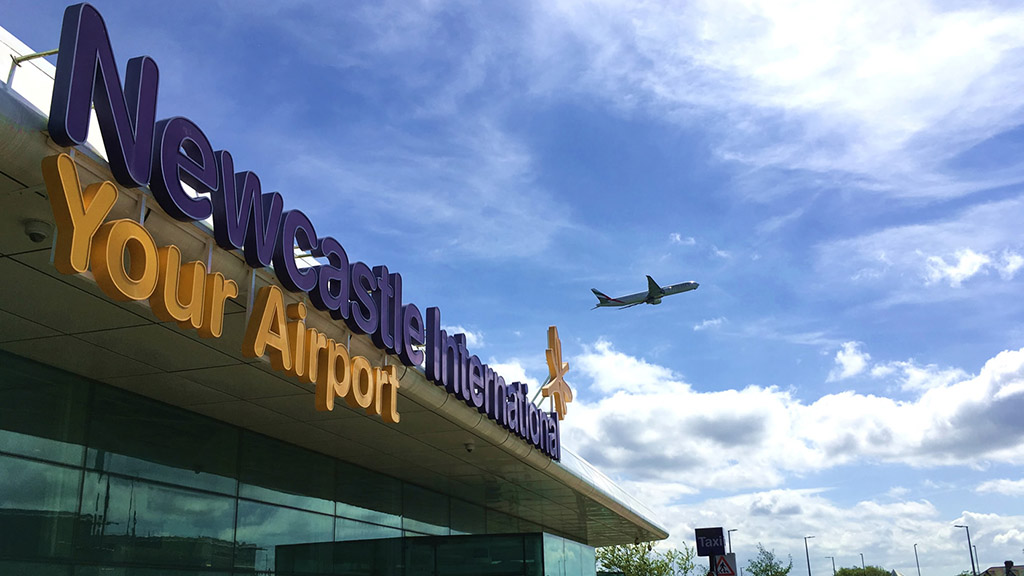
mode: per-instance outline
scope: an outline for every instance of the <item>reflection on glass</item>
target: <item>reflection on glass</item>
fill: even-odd
[[[328,514],[334,514],[334,462],[331,458],[260,435],[246,432],[242,436],[240,467],[240,496]]]
[[[411,576],[415,574],[434,575],[432,561],[428,573],[403,570],[402,563],[403,542],[400,538],[330,543],[286,545],[277,548],[275,573],[285,575],[335,574],[353,576]]]
[[[596,574],[596,551],[594,547],[581,544],[579,545],[580,555],[580,561],[581,573],[585,576],[592,576]]]
[[[70,557],[78,500],[78,489],[81,478],[81,470],[0,455],[0,538],[0,555],[9,557],[32,558]]]
[[[594,548],[578,542],[549,534],[543,534],[544,547],[544,576],[594,576],[596,572],[596,561]]]
[[[277,548],[276,568],[277,574],[331,574],[389,576],[433,576],[440,573],[449,576],[541,576],[543,542],[540,534],[514,534],[510,535],[484,535],[382,539],[327,543],[286,545]]]
[[[401,537],[402,531],[396,528],[392,528],[381,526],[350,520],[343,518],[337,518],[335,521],[335,528],[334,541],[343,541],[390,538]]]
[[[113,472],[234,495],[238,436],[237,429],[206,417],[104,386],[97,386],[90,425],[89,452],[86,460],[88,468],[98,471]]]
[[[82,558],[91,561],[186,567],[200,567],[230,569],[233,555],[235,499],[152,484],[141,480],[122,478],[105,474],[87,473],[83,487],[82,509],[76,536],[76,547]]]
[[[330,516],[283,507],[241,500],[239,501],[236,537],[239,552],[235,562],[236,570],[254,569],[258,572],[273,573],[276,565],[275,555],[277,547],[292,544],[329,542],[333,541],[334,518]]]
[[[420,487],[405,483],[403,487],[403,512],[402,527],[407,530],[433,535],[446,535],[450,534],[449,507],[449,497]]]
[[[338,462],[337,471],[337,485],[335,495],[337,500],[336,515],[398,528],[402,527],[402,483],[396,479],[379,474],[345,462]]]
[[[581,544],[568,540],[563,540],[564,544],[564,554],[565,570],[564,572],[566,576],[583,576],[583,572]]]
[[[0,451],[76,465],[80,465],[82,460],[84,437],[85,408],[89,385],[86,381],[56,369],[0,351],[0,417]]]
[[[565,576],[565,546],[563,540],[556,536],[549,534],[544,534],[543,541],[544,576]]]
[[[436,564],[438,573],[453,576],[508,576],[529,574],[526,549],[532,546],[539,547],[539,539],[521,535],[484,535],[482,536],[469,536],[439,539],[436,544]]]

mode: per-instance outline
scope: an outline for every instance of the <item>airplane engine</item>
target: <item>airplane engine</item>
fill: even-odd
[[[660,298],[656,298],[649,301],[649,303],[653,305],[657,305],[661,303],[662,299]]]

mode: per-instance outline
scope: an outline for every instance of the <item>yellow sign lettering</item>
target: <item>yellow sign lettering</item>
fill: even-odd
[[[92,242],[94,236],[115,204],[118,194],[116,187],[110,182],[89,185],[83,192],[74,160],[67,153],[43,158],[42,169],[49,199],[57,228],[57,242],[54,257],[55,267],[63,274],[84,273],[88,268]]]
[[[106,295],[117,301],[144,300],[149,298],[156,289],[158,273],[157,248],[154,239],[143,226],[132,220],[122,219],[106,223],[101,226],[93,239],[91,256],[92,268],[96,282]]]

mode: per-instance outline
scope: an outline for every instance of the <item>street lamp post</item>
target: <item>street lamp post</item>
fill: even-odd
[[[917,547],[917,543],[915,543],[914,546],[915,560],[917,567],[918,576],[921,576],[920,566],[918,552]]]
[[[733,552],[731,542],[731,533],[739,530],[737,529],[728,529],[727,532],[729,550],[729,554]]]
[[[966,530],[968,542],[968,546],[972,568],[972,572],[974,576],[977,576],[977,571],[975,566],[974,555],[970,538],[969,527],[966,525],[954,525],[958,528],[963,528]]]
[[[863,553],[859,553],[862,561],[862,569],[865,570],[866,570],[865,562]]]
[[[825,557],[831,559],[832,563],[833,571],[833,576],[835,576],[836,575],[835,560],[833,556],[829,556]]]
[[[978,553],[976,545],[973,545],[974,559],[976,565],[979,570],[981,566],[980,557]]]
[[[808,576],[811,576],[811,567],[809,557],[808,539],[814,538],[814,536],[805,536],[804,539],[805,547],[806,561],[807,559]]]

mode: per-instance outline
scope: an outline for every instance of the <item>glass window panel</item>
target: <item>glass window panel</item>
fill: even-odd
[[[394,538],[402,537],[402,531],[396,528],[387,527],[341,518],[335,519],[335,529],[334,540],[341,541]]]
[[[279,574],[372,574],[376,575],[401,574],[401,553],[402,547],[401,530],[363,523],[338,517],[335,526],[335,539],[346,542],[282,545],[277,547],[275,559],[276,569]],[[429,574],[433,575],[433,562],[431,558]]]
[[[344,462],[337,462],[337,490],[335,495],[337,502],[336,515],[398,528],[402,527],[402,484],[399,480]]]
[[[282,574],[294,575],[321,574],[335,574],[351,576],[413,576],[414,572],[402,571],[403,540],[399,538],[314,544],[285,545],[277,548],[277,573]],[[429,575],[433,576],[433,564],[431,560]]]
[[[484,508],[458,499],[453,498],[451,501],[451,534],[485,534],[487,531],[487,526]]]
[[[544,534],[543,539],[543,550],[544,572],[544,576],[566,576],[565,565],[565,555],[563,539],[550,534]]]
[[[450,534],[449,500],[447,496],[406,483],[403,486],[403,514],[402,525],[403,529],[434,535],[446,535]]]
[[[238,507],[238,515],[236,537],[238,552],[235,565],[236,570],[262,571],[269,574],[276,573],[276,547],[285,545],[332,542],[334,534],[334,520],[332,516],[255,502],[240,500]]]
[[[333,499],[334,489],[334,462],[331,458],[254,433],[244,432],[242,441],[239,496],[333,515],[335,508]]]
[[[437,573],[435,569],[436,563],[436,547],[433,542],[426,538],[410,538],[403,540],[403,544],[405,563],[405,576],[435,576]]]
[[[595,548],[584,544],[579,544],[580,555],[581,573],[584,576],[596,576],[596,552]]]
[[[543,552],[544,542],[540,533],[523,534],[524,542],[524,576],[540,576],[544,573]]]
[[[81,470],[8,456],[0,456],[0,517],[0,555],[9,558],[41,558],[70,557],[72,550],[72,538],[76,522],[78,505],[78,493],[81,480]]]
[[[90,449],[86,459],[87,468],[100,472],[115,472],[130,476],[155,480],[234,495],[236,488],[236,467],[238,434],[235,428],[206,417],[106,386],[97,384],[90,425]]]
[[[596,572],[596,561],[594,548],[569,539],[546,533],[543,535],[545,576],[594,576]]]
[[[235,499],[153,484],[144,481],[96,473],[86,473],[83,489],[82,516],[76,536],[76,554],[85,560],[104,563],[135,563],[149,565],[230,569],[234,550],[234,535]]]
[[[78,376],[4,352],[0,352],[0,363],[4,368],[0,373],[0,451],[78,465],[82,463],[87,402],[89,383]]]
[[[582,553],[582,546],[578,543],[567,539],[563,539],[564,547],[564,568],[566,576],[583,576]]]
[[[525,568],[524,539],[522,535],[492,535],[488,536],[469,536],[437,540],[437,573],[455,576],[520,576],[524,574]]]

